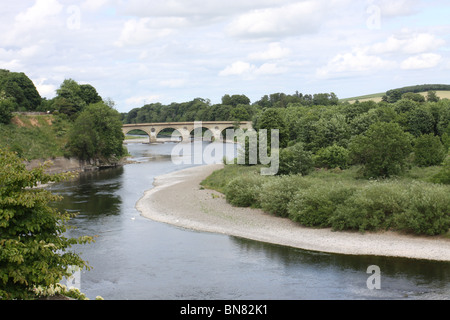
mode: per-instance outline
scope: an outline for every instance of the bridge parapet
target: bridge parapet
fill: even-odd
[[[223,131],[229,128],[233,128],[236,126],[236,122],[230,121],[210,121],[208,122],[178,122],[156,123],[151,123],[129,124],[123,125],[122,130],[125,135],[134,130],[141,130],[149,135],[149,142],[153,143],[157,142],[157,137],[160,132],[165,129],[175,129],[181,134],[182,141],[186,142],[190,141],[191,133],[194,129],[204,128],[208,129],[215,141],[221,141],[223,138]],[[239,122],[239,128],[248,130],[253,129],[252,122],[248,121]]]

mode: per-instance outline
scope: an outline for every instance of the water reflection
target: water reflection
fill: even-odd
[[[330,287],[341,287],[354,292],[356,299],[376,298],[389,299],[411,298],[424,299],[448,299],[450,295],[450,263],[421,260],[375,256],[357,256],[325,253],[309,251],[266,243],[253,241],[236,237],[230,237],[231,241],[237,245],[246,255],[262,255],[271,260],[278,260],[283,267],[280,271],[297,270],[300,265],[303,273],[313,270],[316,275],[321,274],[327,275]],[[366,282],[369,275],[365,272],[370,265],[380,266],[382,277],[382,291],[369,291],[366,287]],[[339,278],[329,278],[331,274],[339,275]],[[342,297],[341,291],[336,298]]]

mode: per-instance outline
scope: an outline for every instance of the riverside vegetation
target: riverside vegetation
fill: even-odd
[[[280,151],[280,169],[277,176],[260,176],[258,166],[232,164],[213,174],[202,182],[203,187],[214,189],[225,194],[227,201],[234,206],[259,208],[274,215],[289,218],[303,226],[339,230],[372,231],[391,230],[411,234],[432,236],[443,235],[449,238],[450,218],[450,158],[448,154],[450,130],[450,100],[435,99],[435,94],[429,93],[435,101],[416,101],[414,94],[404,95],[394,102],[383,101],[378,103],[372,101],[352,104],[347,103],[331,106],[306,106],[290,104],[285,108],[268,108],[261,111],[254,120],[257,128],[280,129],[280,145],[284,146]]]

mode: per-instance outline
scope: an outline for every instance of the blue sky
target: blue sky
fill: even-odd
[[[245,94],[254,102],[266,94],[281,92],[291,94],[296,92],[309,93],[334,92],[341,98],[386,91],[393,88],[426,83],[449,83],[450,61],[449,51],[450,41],[450,2],[440,0],[363,0],[359,1],[337,0],[294,1],[290,0],[171,0],[167,1],[107,0],[74,1],[68,0],[22,0],[2,3],[0,25],[0,68],[26,73],[33,81],[43,97],[52,98],[64,79],[71,78],[81,83],[89,83],[96,87],[102,97],[114,100],[119,111],[124,112],[151,102],[171,103],[189,101],[198,97],[219,103],[224,94]]]

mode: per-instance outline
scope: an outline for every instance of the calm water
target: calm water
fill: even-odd
[[[415,260],[364,256],[358,257],[312,252],[222,235],[190,231],[142,218],[134,206],[145,190],[150,189],[156,176],[193,166],[188,164],[174,165],[170,156],[174,144],[149,145],[131,144],[128,148],[136,163],[115,169],[83,174],[77,181],[53,186],[51,191],[65,196],[60,208],[80,213],[72,222],[78,229],[71,232],[70,236],[97,235],[96,243],[73,248],[94,268],[81,274],[81,289],[92,300],[98,295],[106,299],[135,300],[245,300],[364,299],[450,299],[450,264]],[[369,290],[366,283],[370,275],[366,273],[370,265],[379,265],[381,272],[381,290]]]

